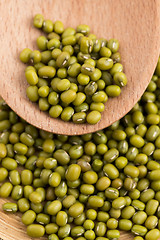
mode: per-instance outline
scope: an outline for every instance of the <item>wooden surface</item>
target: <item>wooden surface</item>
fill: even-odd
[[[2,211],[2,204],[6,202],[6,200],[2,199],[0,199],[0,240],[32,240],[35,238],[28,237],[26,233],[26,228],[21,221],[20,217],[21,217],[22,214],[6,214],[6,213]],[[126,232],[122,232],[121,230],[121,235],[120,240],[133,240],[133,235]],[[48,237],[39,238],[39,239],[44,240],[48,239],[46,238]]]
[[[105,127],[119,119],[129,111],[138,100],[144,91],[148,84],[154,71],[157,61],[159,53],[160,33],[160,1],[158,0],[61,0],[0,0],[0,26],[1,30],[0,39],[0,60],[1,66],[0,89],[0,94],[15,112],[27,121],[38,127],[55,133],[73,135],[96,131]],[[28,47],[32,49],[36,49],[36,38],[41,35],[40,31],[34,28],[32,23],[33,17],[37,13],[42,13],[44,17],[53,20],[60,20],[64,23],[65,27],[69,26],[76,27],[78,24],[85,23],[91,27],[91,31],[99,37],[110,38],[117,38],[120,42],[120,51],[124,68],[128,78],[128,85],[123,89],[120,97],[114,99],[110,99],[106,104],[106,110],[103,112],[101,121],[95,125],[78,125],[64,122],[60,120],[51,119],[48,114],[40,111],[37,105],[30,102],[27,98],[25,93],[27,85],[24,74],[25,65],[19,61],[19,54],[23,48]]]

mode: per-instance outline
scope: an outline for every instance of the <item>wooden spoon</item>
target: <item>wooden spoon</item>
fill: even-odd
[[[1,75],[0,82],[0,94],[11,108],[20,116],[28,122],[37,127],[54,133],[72,135],[88,133],[103,129],[124,116],[134,105],[139,99],[150,81],[156,65],[159,53],[160,37],[160,0],[153,1],[149,0],[136,0],[132,1],[128,0],[72,0],[16,0],[2,0],[0,3],[0,13],[1,30],[0,41],[1,45],[0,50]],[[19,54],[23,48],[28,47],[32,49],[37,49],[36,44],[36,38],[43,33],[33,27],[33,16],[38,13],[42,13],[45,18],[53,20],[60,20],[64,23],[65,27],[70,26],[75,27],[79,24],[83,23],[87,24],[91,27],[91,31],[99,37],[108,38],[117,38],[120,42],[120,51],[122,58],[122,63],[128,79],[128,85],[122,91],[121,95],[117,98],[111,99],[106,103],[105,110],[102,115],[101,121],[95,125],[83,124],[79,125],[62,121],[58,119],[51,119],[48,114],[40,111],[37,105],[32,103],[27,99],[26,92],[27,83],[24,74],[25,65],[19,61]]]

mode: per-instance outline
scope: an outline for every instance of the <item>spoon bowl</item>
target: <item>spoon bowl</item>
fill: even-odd
[[[99,1],[83,0],[52,0],[36,0],[32,1],[28,0],[8,0],[6,5],[6,1],[0,1],[1,23],[1,31],[0,40],[1,44],[0,53],[1,70],[0,89],[0,94],[10,107],[20,116],[28,122],[37,127],[57,134],[76,135],[88,133],[103,129],[124,116],[134,105],[139,99],[148,85],[155,68],[159,54],[160,32],[160,0],[153,1],[147,0],[136,0],[132,1],[128,0],[103,0]],[[102,114],[102,120],[95,125],[83,124],[75,124],[71,122],[65,122],[59,119],[52,119],[47,112],[40,111],[37,104],[34,104],[28,100],[26,93],[27,83],[24,72],[26,66],[20,62],[19,57],[20,52],[26,47],[33,49],[37,49],[36,40],[42,33],[33,27],[33,16],[38,13],[43,14],[45,18],[53,20],[60,20],[64,23],[65,27],[75,27],[80,24],[86,24],[90,26],[91,32],[95,34],[100,38],[107,38],[105,39],[115,38],[119,40],[120,44],[120,51],[123,67],[128,79],[128,84],[123,88],[120,96],[116,98],[108,100],[105,105],[105,110]]]

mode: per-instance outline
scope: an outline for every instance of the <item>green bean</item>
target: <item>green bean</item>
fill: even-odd
[[[160,235],[160,231],[157,229],[153,229],[151,230],[146,234],[145,239],[148,240],[152,240],[153,239],[158,240],[158,239]]]
[[[158,201],[154,199],[152,199],[148,201],[146,205],[145,212],[146,210],[147,215],[154,215],[159,205]]]
[[[116,209],[120,209],[124,207],[126,205],[126,201],[124,197],[118,197],[117,199],[113,200],[112,205],[112,207]]]
[[[104,177],[99,178],[96,184],[96,188],[100,191],[104,191],[106,189],[110,186],[111,182],[109,178],[104,176]]]
[[[67,171],[65,176],[68,181],[74,181],[78,179],[80,175],[81,171],[81,169],[79,165],[75,164],[71,164],[67,170]]]
[[[1,169],[0,167],[0,182],[2,182],[7,178],[8,174],[8,173],[7,169],[2,167]]]
[[[31,185],[32,184],[33,176],[32,172],[29,170],[26,169],[22,171],[21,174],[21,180],[23,185]]]
[[[14,186],[12,191],[11,196],[13,200],[20,200],[18,199],[22,198],[23,194],[23,187],[21,185],[17,185],[15,186]]]
[[[58,226],[65,226],[67,222],[68,218],[67,213],[63,211],[59,211],[56,217],[56,222]]]
[[[94,222],[91,220],[87,219],[87,221],[86,219],[83,225],[86,231],[87,230],[95,228],[94,227]]]
[[[65,208],[69,208],[70,207],[74,204],[76,200],[74,196],[70,195],[68,195],[62,202],[62,203]]]
[[[6,182],[2,184],[0,188],[0,196],[5,198],[9,197],[12,191],[13,187],[13,186],[10,182]]]
[[[112,218],[108,219],[107,223],[107,227],[110,229],[116,229],[118,226],[118,221],[116,219]]]
[[[7,157],[12,158],[14,157],[14,148],[12,144],[8,144],[6,145],[7,153]]]
[[[112,164],[109,163],[105,165],[103,169],[104,172],[106,176],[110,178],[111,179],[116,179],[119,175],[119,173],[116,167]]]
[[[59,228],[58,232],[58,236],[61,238],[65,238],[65,237],[69,236],[71,229],[70,225],[68,224],[67,224],[64,226]]]
[[[155,228],[157,226],[158,222],[158,218],[155,216],[150,216],[146,219],[145,223],[145,227],[147,227],[147,229],[151,229],[150,230]]]
[[[24,212],[28,211],[30,207],[30,205],[28,199],[24,198],[22,198],[18,200],[18,207],[19,211],[23,213]]]
[[[17,167],[17,163],[14,159],[7,157],[5,159],[4,157],[1,164],[3,165],[1,166],[8,170],[15,170]]]
[[[59,240],[58,236],[55,234],[50,234],[48,237],[49,240]]]
[[[90,196],[88,200],[89,205],[92,207],[102,207],[104,203],[104,202],[103,198],[102,198],[98,196]]]
[[[84,208],[83,204],[79,203],[81,202],[76,202],[78,203],[75,203],[70,207],[68,212],[70,216],[71,216],[75,218],[77,217],[83,212]]]
[[[4,143],[0,143],[0,158],[5,158],[7,154],[7,150],[5,144]]]
[[[132,226],[132,221],[131,221],[127,219],[120,219],[118,223],[118,226],[120,230],[127,231],[131,230]]]
[[[133,223],[135,224],[142,225],[145,221],[147,218],[147,214],[143,211],[140,211],[136,212],[132,218]]]
[[[106,231],[106,227],[105,223],[101,222],[97,222],[99,223],[96,223],[95,228],[95,232],[98,237],[103,237],[105,235]]]
[[[16,203],[11,203],[7,202],[9,203],[4,203],[2,207],[4,211],[9,212],[10,212],[14,213],[18,211],[18,207]]]
[[[10,182],[14,185],[19,185],[21,181],[19,172],[16,170],[12,170],[11,172],[10,170],[9,176]]]
[[[121,91],[120,87],[117,85],[111,85],[106,87],[106,92],[109,97],[118,97],[120,95]]]
[[[34,18],[33,23],[36,28],[42,28],[44,19],[43,15],[39,14],[36,14]]]
[[[155,192],[151,189],[150,188],[148,189],[143,191],[140,196],[140,200],[145,203],[145,202],[149,202],[148,201],[154,198],[155,194]]]
[[[28,63],[29,62],[31,50],[29,48],[25,48],[25,50],[24,48],[20,54],[20,60],[24,63]]]
[[[84,222],[86,218],[85,219],[85,214],[83,211],[83,213],[79,215],[75,220],[74,218],[74,223],[79,226],[82,225],[83,225]]]
[[[36,203],[41,203],[42,199],[42,196],[39,194],[41,193],[39,193],[35,191],[31,193],[30,192],[29,199],[32,203],[38,204]]]
[[[117,52],[119,48],[119,44],[118,40],[114,39],[110,39],[107,44],[107,46],[113,53]]]
[[[48,205],[47,210],[48,214],[53,215],[55,215],[61,210],[62,206],[61,202],[58,200],[56,200],[52,202]]]
[[[126,219],[130,219],[135,213],[135,211],[134,207],[130,206],[126,206],[122,211],[122,215],[121,213],[122,218]]]
[[[139,173],[139,169],[137,167],[129,165],[127,165],[124,169],[124,171],[125,175],[126,175],[130,177],[134,178],[138,177]]]
[[[107,237],[110,239],[119,238],[120,236],[120,232],[117,230],[108,230],[107,233]]]
[[[59,185],[61,181],[61,177],[59,173],[57,172],[53,172],[53,173],[49,175],[49,185],[53,187],[58,187],[58,185]]]
[[[44,225],[45,225],[49,224],[50,220],[50,218],[47,214],[41,213],[39,213],[36,218],[36,221],[41,224]]]
[[[42,225],[38,224],[32,224],[27,227],[27,232],[28,236],[33,237],[34,237],[38,238],[43,236],[45,232],[45,229]]]
[[[97,173],[92,171],[88,171],[84,173],[83,176],[83,181],[88,184],[95,184],[97,182],[98,178]]]
[[[0,132],[5,131],[3,130],[8,130],[10,128],[10,124],[9,120],[3,120],[1,121],[0,122]]]
[[[43,209],[43,205],[40,203],[35,204],[31,202],[31,208],[34,212],[38,214],[39,213],[41,213]]]
[[[95,239],[95,234],[93,230],[88,230],[84,233],[84,237],[87,239],[91,239],[89,240]]]
[[[57,232],[58,231],[58,227],[57,224],[53,223],[50,223],[45,226],[45,230],[47,234],[53,234]]]

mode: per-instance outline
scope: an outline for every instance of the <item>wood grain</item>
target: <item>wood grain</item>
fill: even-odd
[[[0,94],[15,112],[28,122],[38,127],[55,133],[71,135],[82,134],[96,131],[106,127],[126,114],[133,106],[137,102],[147,86],[155,68],[159,53],[160,33],[160,0],[135,0],[133,1],[127,0],[50,0],[0,0],[0,22],[1,30],[0,41],[1,45],[0,52],[1,71],[0,86]],[[48,114],[40,111],[36,104],[31,103],[27,98],[25,92],[27,85],[24,75],[25,65],[19,61],[19,54],[23,48],[28,47],[32,49],[36,49],[36,38],[42,34],[32,26],[33,16],[37,13],[42,13],[45,17],[54,21],[59,19],[64,22],[65,27],[70,26],[75,27],[81,23],[85,23],[89,25],[91,29],[98,37],[113,38],[119,39],[120,43],[120,50],[122,57],[122,62],[128,78],[128,85],[124,88],[120,97],[109,100],[106,104],[106,109],[102,115],[102,119],[97,125],[88,125],[86,124],[80,125],[64,122],[60,120],[51,119]]]
[[[2,239],[3,240],[32,240],[35,238],[28,237],[26,233],[26,228],[21,221],[21,219],[20,219],[22,214],[18,213],[19,214],[7,214],[2,211],[2,204],[6,202],[8,200],[2,199],[0,199],[0,240]],[[133,238],[134,238],[132,234],[124,232],[121,231],[121,235],[120,240],[133,240]],[[44,237],[39,239],[43,240],[45,240],[48,238],[46,237]]]

